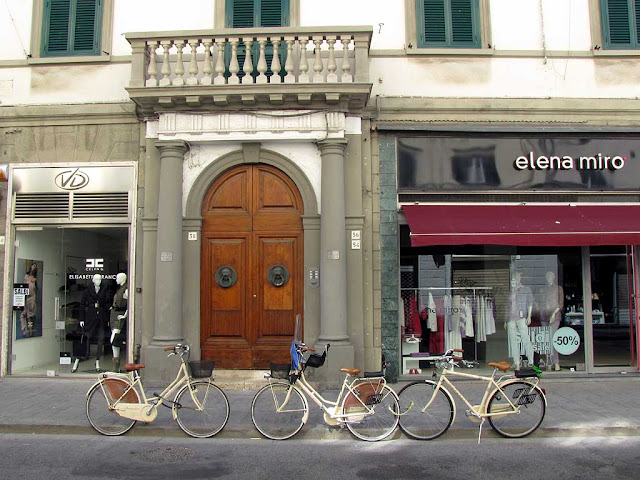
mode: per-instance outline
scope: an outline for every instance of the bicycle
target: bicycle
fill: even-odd
[[[496,379],[497,372],[505,372],[512,367],[506,362],[492,362],[487,364],[495,369],[490,377],[456,371],[457,362],[462,360],[461,349],[449,349],[444,355],[420,358],[434,361],[437,368],[443,368],[438,381],[424,380],[410,383],[403,387],[398,394],[400,405],[399,427],[409,437],[421,440],[431,440],[443,435],[453,423],[456,413],[456,405],[453,397],[445,386],[449,387],[467,406],[466,414],[469,418],[480,422],[478,438],[479,443],[484,422],[488,419],[491,426],[497,433],[505,437],[518,438],[531,434],[540,426],[546,411],[547,401],[545,391],[539,387],[541,372],[538,368],[516,370],[514,375],[503,375]],[[449,379],[450,376],[486,381],[487,385],[480,404],[473,406]]]
[[[159,404],[172,409],[173,418],[184,432],[193,437],[204,438],[212,437],[221,431],[228,421],[230,409],[228,400],[224,392],[212,382],[213,361],[189,361],[189,346],[178,344],[163,350],[172,352],[167,356],[179,355],[181,362],[176,378],[159,394],[155,393],[149,399],[146,395],[139,372],[145,366],[141,364],[125,364],[126,373],[105,372],[99,375],[99,380],[87,391],[86,406],[86,415],[92,427],[101,434],[109,436],[121,435],[129,431],[139,421],[151,424],[157,417]],[[173,400],[167,399],[173,392],[177,392]]]
[[[309,414],[308,395],[324,412],[324,422],[331,426],[347,427],[354,436],[364,441],[379,441],[391,435],[397,426],[399,409],[398,398],[395,392],[387,386],[382,372],[365,373],[363,377],[358,377],[359,369],[340,368],[341,372],[346,373],[336,401],[325,400],[308,382],[305,376],[305,371],[308,367],[317,368],[324,365],[330,345],[328,344],[321,355],[305,345],[294,340],[291,348],[292,364],[271,364],[271,371],[264,376],[270,381],[255,394],[251,406],[251,416],[254,426],[264,437],[274,440],[283,440],[291,438],[299,432],[307,421]],[[309,351],[309,358],[303,357]]]

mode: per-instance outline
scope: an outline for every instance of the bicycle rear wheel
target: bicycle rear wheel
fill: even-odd
[[[138,393],[133,389],[129,389],[129,384],[123,380],[110,378],[97,383],[89,390],[86,400],[86,415],[89,422],[94,429],[103,435],[112,436],[122,435],[127,432],[136,424],[135,420],[129,419],[121,416],[114,410],[109,408],[109,405],[117,401],[128,403],[140,403]],[[123,396],[125,391],[128,392]]]
[[[224,392],[216,385],[208,381],[193,381],[190,385],[186,385],[176,394],[174,407],[177,422],[184,432],[193,437],[200,438],[206,438],[214,436],[222,430],[228,421],[230,409],[228,400]]]
[[[370,408],[373,408],[373,414],[366,414],[367,408],[359,402],[356,404],[352,401],[350,406],[344,406],[348,402],[349,394],[343,402],[343,413],[346,415],[357,415],[362,412],[362,417],[356,416],[354,422],[347,418],[346,426],[353,435],[361,440],[370,441],[378,441],[387,437],[393,433],[398,424],[398,418],[399,406],[397,397],[391,388],[385,385],[380,392],[374,395],[370,395],[376,403],[366,405]],[[366,403],[370,403],[367,399],[363,399]]]
[[[398,395],[400,407],[399,425],[401,430],[408,436],[420,440],[429,440],[437,438],[446,432],[454,420],[454,404],[452,398],[441,388],[436,391],[437,383],[430,380],[420,382],[410,383],[401,389]],[[432,401],[427,410],[422,410],[433,397]]]
[[[267,438],[275,440],[284,440],[292,437],[300,431],[308,414],[308,405],[305,397],[293,386],[283,382],[275,382],[265,386],[255,394],[251,407],[251,416],[253,424],[260,433]],[[284,403],[291,388],[290,396],[286,404]]]
[[[489,422],[494,430],[502,436],[512,438],[518,438],[526,436],[534,432],[540,425],[544,417],[546,409],[544,394],[540,388],[530,383],[523,381],[514,381],[500,386],[501,390],[496,390],[489,399],[487,410],[488,414],[512,411],[511,403],[519,407],[519,412],[489,417]]]

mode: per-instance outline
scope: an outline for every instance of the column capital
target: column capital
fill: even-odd
[[[176,153],[184,154],[189,150],[189,146],[186,142],[179,140],[172,140],[168,141],[162,140],[157,140],[155,143],[156,149],[160,150],[161,156],[172,151]]]
[[[343,155],[349,141],[345,139],[332,139],[330,140],[324,140],[316,143],[322,155],[329,154],[336,154]]]

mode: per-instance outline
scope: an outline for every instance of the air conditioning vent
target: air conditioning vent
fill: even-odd
[[[74,193],[72,210],[73,214],[73,218],[100,217],[128,217],[129,209],[128,193]]]
[[[15,203],[14,216],[15,219],[39,218],[69,218],[69,193],[48,193],[46,194],[17,194]]]

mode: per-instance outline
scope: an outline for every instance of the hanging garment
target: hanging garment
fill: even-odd
[[[428,327],[431,332],[435,332],[438,330],[437,317],[436,305],[433,296],[431,292],[429,292],[428,299]]]

